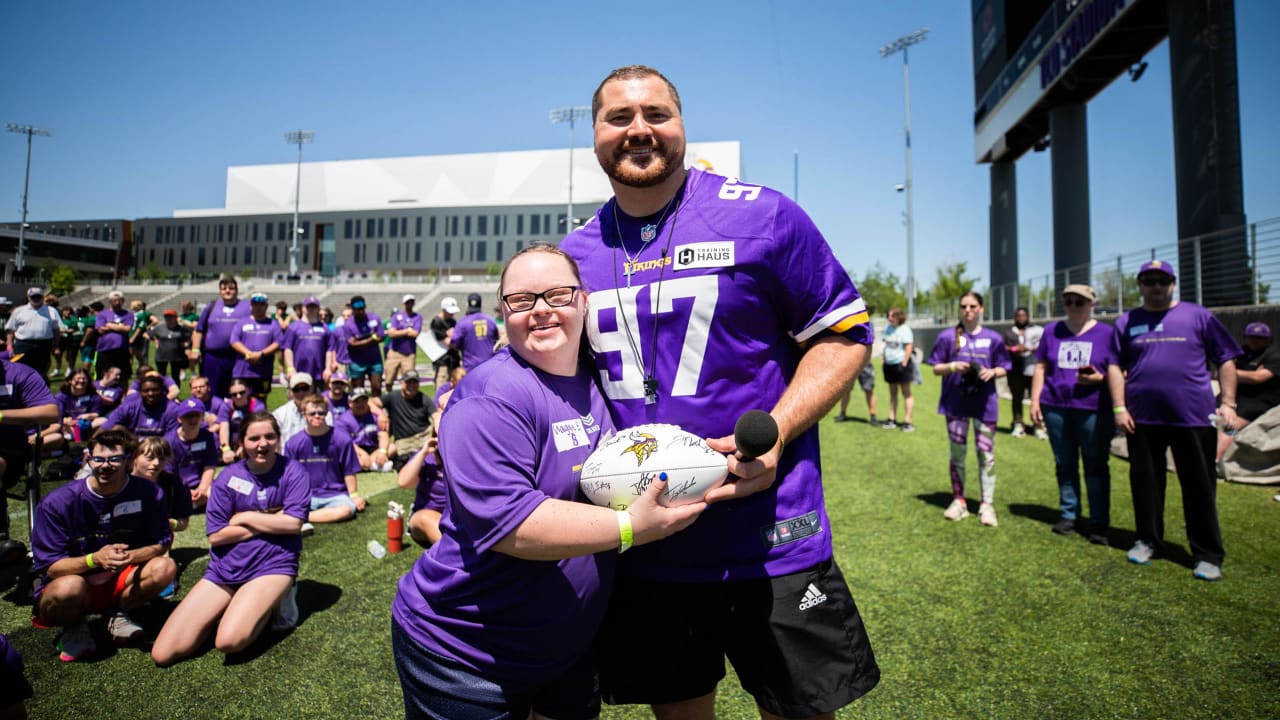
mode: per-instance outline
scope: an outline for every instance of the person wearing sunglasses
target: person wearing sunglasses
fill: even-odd
[[[1110,395],[1105,385],[1107,369],[1114,361],[1111,351],[1115,333],[1111,326],[1097,321],[1091,316],[1097,295],[1089,285],[1072,284],[1063,289],[1062,300],[1067,319],[1048,324],[1036,352],[1036,365],[1032,379],[1030,416],[1033,424],[1046,426],[1054,457],[1060,504],[1060,518],[1052,527],[1055,534],[1068,535],[1083,528],[1080,465],[1082,461],[1090,511],[1087,536],[1094,544],[1107,545],[1110,522],[1110,443],[1115,432]]]
[[[51,492],[38,504],[32,537],[33,569],[40,577],[34,594],[38,625],[64,627],[59,645],[62,662],[80,661],[95,654],[96,646],[87,618],[92,613],[108,614],[107,631],[118,646],[138,641],[145,631],[125,612],[146,605],[174,580],[178,568],[166,554],[173,540],[164,492],[157,484],[130,475],[131,462],[138,440],[125,428],[112,428],[96,433],[89,444],[89,476],[81,481],[73,480]]]
[[[1158,259],[1141,265],[1137,277],[1143,305],[1118,317],[1113,352],[1118,361],[1107,370],[1115,423],[1126,433],[1137,539],[1127,556],[1130,562],[1145,566],[1163,551],[1164,500],[1167,482],[1166,451],[1171,449],[1181,489],[1187,536],[1194,561],[1193,577],[1206,580],[1221,580],[1224,549],[1216,509],[1215,434],[1213,419],[1229,425],[1236,420],[1236,359],[1243,351],[1213,313],[1198,305],[1173,299],[1177,279],[1172,265]],[[1209,363],[1218,364],[1221,392],[1216,408]]]
[[[228,400],[218,411],[217,419],[223,465],[228,465],[240,457],[239,450],[241,444],[240,437],[242,424],[246,418],[257,412],[266,410],[266,403],[250,395],[247,385],[240,381],[232,381]]]
[[[306,428],[306,421],[304,413],[304,403],[316,390],[314,379],[310,374],[300,371],[291,376],[289,390],[289,400],[271,412],[279,425],[281,448],[287,447],[290,440]],[[332,426],[333,422],[332,414],[328,414],[325,419],[328,425]]]
[[[331,425],[328,402],[321,396],[313,394],[303,401],[302,408],[305,421],[304,431],[297,434],[284,446],[284,454],[301,464],[309,478],[310,488],[310,511],[306,520],[310,523],[334,523],[352,519],[368,505],[359,493],[356,476],[361,470],[351,436]]]

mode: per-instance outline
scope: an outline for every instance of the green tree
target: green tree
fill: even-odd
[[[59,265],[48,274],[49,292],[60,297],[64,297],[76,290],[76,284],[79,278],[79,273],[73,268],[63,265]]]
[[[893,307],[907,307],[907,301],[903,281],[883,267],[882,263],[878,262],[866,272],[861,279],[855,279],[858,290],[873,315],[882,315]]]
[[[501,264],[495,262],[491,262],[486,265],[486,275],[492,278],[496,278],[501,274],[502,268]]]
[[[942,265],[937,268],[935,280],[927,294],[930,299],[937,303],[953,303],[958,301],[961,295],[974,289],[978,278],[967,276],[967,262],[960,261]]]
[[[169,273],[159,268],[156,262],[152,261],[137,272],[137,278],[144,280],[164,280],[170,277]]]

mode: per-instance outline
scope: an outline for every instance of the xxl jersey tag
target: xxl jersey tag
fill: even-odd
[[[679,245],[674,248],[675,271],[690,269],[720,267],[732,267],[735,263],[735,246],[733,242],[702,242]]]
[[[774,525],[761,528],[762,539],[766,547],[774,547],[787,544],[817,534],[822,531],[817,511],[812,511],[804,515],[781,521]]]

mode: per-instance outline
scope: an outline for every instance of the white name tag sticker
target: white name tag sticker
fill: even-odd
[[[12,395],[13,391],[13,384],[0,384],[0,397],[7,397]]]
[[[557,422],[553,424],[553,435],[557,451],[562,452],[587,445],[588,438],[582,421],[579,417],[574,419]]]
[[[735,265],[735,247],[733,242],[703,242],[679,245],[674,248],[675,270],[720,267],[729,267]]]
[[[1129,335],[1133,337],[1145,334],[1151,330],[1147,324],[1140,324],[1129,327]]]
[[[133,500],[120,503],[115,506],[113,510],[113,516],[118,517],[130,514],[135,514],[140,512],[142,508],[142,504],[140,500]]]
[[[1069,341],[1061,344],[1058,351],[1058,364],[1060,368],[1073,370],[1089,366],[1091,362],[1092,343],[1087,342]]]
[[[987,349],[991,347],[992,341],[990,338],[975,338],[973,342],[975,349]]]
[[[253,484],[248,480],[234,475],[228,482],[228,487],[243,495],[250,495],[254,490]]]
[[[191,445],[191,450],[194,452],[201,452],[205,450],[207,446],[207,441],[199,441]]]

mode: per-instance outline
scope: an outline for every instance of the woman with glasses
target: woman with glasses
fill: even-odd
[[[1115,429],[1106,382],[1107,367],[1114,363],[1112,348],[1115,332],[1111,326],[1097,321],[1092,316],[1096,295],[1090,286],[1073,283],[1064,288],[1062,298],[1067,319],[1049,324],[1037,350],[1035,371],[1032,379],[1030,415],[1033,423],[1046,426],[1054,456],[1061,516],[1052,528],[1055,533],[1069,535],[1083,523],[1079,468],[1082,461],[1090,511],[1089,541],[1104,545],[1108,544],[1110,479],[1109,464],[1110,444]]]
[[[239,457],[240,439],[240,430],[245,419],[255,413],[266,410],[265,403],[249,394],[248,386],[242,381],[236,380],[231,383],[229,401],[220,408],[217,415],[222,455],[222,464],[227,465],[233,462]]]
[[[448,477],[448,503],[440,522],[441,537],[401,581],[393,607],[392,641],[408,717],[499,718],[553,717],[563,720],[581,720],[599,715],[599,698],[590,648],[606,607],[618,551],[665,537],[693,523],[705,503],[666,509],[655,502],[666,482],[658,478],[628,510],[620,511],[579,502],[578,469],[613,424],[591,370],[579,362],[587,302],[576,263],[553,245],[533,245],[513,255],[501,275],[499,294],[511,345],[471,371],[453,394],[438,445]]]
[[[206,512],[206,527],[210,547],[210,562],[204,576],[194,585],[167,620],[152,648],[152,657],[158,665],[168,666],[196,652],[211,632],[215,632],[215,647],[226,655],[248,649],[276,613],[297,617],[293,583],[298,573],[302,526],[309,510],[310,490],[307,476],[300,464],[280,455],[279,427],[271,415],[262,411],[249,417],[244,426],[242,446],[243,458],[227,467],[213,483]]]
[[[964,492],[966,444],[969,426],[973,425],[975,446],[978,459],[981,499],[978,513],[982,525],[994,527],[998,523],[993,501],[995,483],[994,460],[994,436],[998,415],[998,399],[994,380],[1009,373],[1011,361],[1000,334],[981,325],[983,306],[982,295],[970,291],[960,298],[961,320],[952,331],[941,333],[934,345],[929,358],[934,374],[943,377],[938,413],[946,417],[950,448],[950,471],[953,500],[943,514],[948,520],[959,521],[970,515]]]

